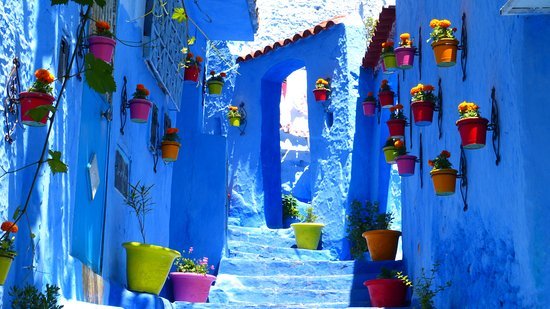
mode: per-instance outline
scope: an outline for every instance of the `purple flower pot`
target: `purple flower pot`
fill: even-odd
[[[130,117],[133,122],[142,123],[146,123],[148,120],[150,110],[152,106],[152,103],[148,100],[144,99],[140,99],[134,98],[129,101],[130,107]]]
[[[415,170],[415,165],[417,157],[416,156],[408,155],[400,155],[402,156],[398,156],[395,160],[397,164],[398,170],[399,175],[404,177],[413,175]]]
[[[362,103],[364,115],[367,116],[374,116],[375,114],[376,102],[370,101],[366,101]]]
[[[102,36],[91,36],[88,38],[89,48],[90,52],[94,55],[94,57],[102,60],[108,63],[112,61],[113,54],[116,43],[115,40],[108,37]]]
[[[169,276],[173,283],[174,301],[182,301],[202,303],[207,302],[208,296],[212,282],[216,280],[216,277],[211,275],[204,274],[177,272],[171,272]]]
[[[412,47],[399,47],[395,49],[395,53],[397,62],[397,66],[401,69],[408,69],[412,68],[413,65],[416,48]]]

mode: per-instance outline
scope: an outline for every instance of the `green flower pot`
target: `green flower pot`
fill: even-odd
[[[316,250],[318,246],[324,224],[318,223],[295,223],[291,224],[292,229],[293,228],[295,235],[297,247],[301,249],[305,249]]]
[[[121,245],[126,249],[127,257],[127,277],[128,289],[137,292],[144,292],[158,295],[164,284],[175,258],[181,256],[179,252],[168,248],[149,244],[145,244],[137,242],[126,242]]]
[[[6,279],[12,263],[14,257],[10,255],[0,255],[0,285],[4,285]]]
[[[389,53],[386,53],[381,55],[383,60],[385,69],[389,71],[395,71],[397,68],[396,55],[392,52]]]
[[[219,96],[221,93],[223,88],[224,82],[214,80],[212,81],[208,81],[207,84],[209,92],[210,95]]]
[[[395,160],[399,153],[398,153],[397,149],[393,146],[387,146],[389,147],[385,147],[382,149],[384,153],[385,159],[388,164],[393,164],[397,162]]]

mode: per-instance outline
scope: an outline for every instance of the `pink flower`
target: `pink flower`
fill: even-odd
[[[189,253],[192,253],[193,251],[193,247],[190,247],[189,249]]]
[[[210,269],[213,270],[215,269],[214,265],[211,265]]]

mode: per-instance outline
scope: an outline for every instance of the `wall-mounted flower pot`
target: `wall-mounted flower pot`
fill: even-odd
[[[375,279],[371,280],[368,280],[363,283],[368,289],[371,303],[371,306],[378,307],[402,307],[406,306],[406,301],[407,287],[401,279]]]
[[[162,141],[161,146],[162,154],[162,158],[164,162],[173,162],[177,160],[181,144],[179,142],[173,141]]]
[[[232,126],[239,127],[241,122],[241,118],[239,117],[230,117],[229,120],[229,124]]]
[[[145,123],[148,121],[149,115],[150,110],[152,106],[152,102],[148,100],[144,99],[134,98],[129,101],[130,111],[130,117],[133,122],[140,123]]]
[[[216,280],[216,277],[208,274],[187,273],[181,272],[172,272],[169,274],[173,284],[174,300],[177,301],[184,301],[196,303],[205,303],[207,300],[212,282]]]
[[[91,36],[88,38],[89,48],[90,52],[94,55],[94,57],[102,60],[108,63],[111,63],[116,43],[114,39],[108,37],[102,36]]]
[[[184,81],[193,82],[197,83],[200,71],[200,70],[199,66],[193,66],[195,65],[185,68],[184,75]]]
[[[313,91],[315,99],[318,102],[323,102],[327,100],[329,96],[330,92],[330,90],[326,89],[315,89]]]
[[[393,52],[389,52],[391,53],[384,53],[381,55],[384,65],[385,70],[390,71],[395,71],[397,67],[396,56]]]
[[[403,177],[410,176],[414,174],[415,169],[415,165],[417,157],[416,156],[408,155],[403,155],[396,157],[395,161],[397,165],[399,175]]]
[[[48,119],[49,112],[39,121],[32,119],[28,112],[31,110],[40,106],[51,106],[55,100],[55,98],[49,94],[38,92],[20,92],[19,96],[21,107],[21,122],[26,125],[33,126],[45,126]]]
[[[434,52],[435,59],[437,66],[442,67],[448,67],[456,65],[456,60],[459,41],[455,39],[447,38],[443,38],[431,44],[432,48]]]
[[[209,95],[215,96],[219,96],[222,92],[224,84],[224,82],[215,80],[212,80],[207,82],[208,90]]]
[[[392,164],[395,163],[395,159],[398,155],[398,151],[397,151],[396,147],[392,146],[388,146],[383,148],[382,149],[384,153],[385,159],[388,164]]]
[[[457,170],[449,168],[450,169],[438,169],[430,171],[430,175],[431,175],[436,195],[441,196],[446,196],[454,194],[455,192],[457,174]]]
[[[399,47],[395,49],[395,54],[397,63],[397,67],[400,69],[409,69],[413,67],[414,59],[416,48],[412,47]]]
[[[128,289],[137,292],[144,292],[158,295],[164,284],[175,258],[182,256],[179,252],[168,248],[149,244],[145,244],[137,242],[126,242],[121,245],[126,249],[127,275],[127,279]]]
[[[298,248],[303,249],[316,250],[318,247],[321,234],[324,224],[318,223],[294,223],[290,225],[293,229],[295,234],[296,242]]]
[[[433,102],[425,101],[415,101],[411,103],[411,108],[415,125],[420,126],[427,126],[431,124],[433,120],[433,115],[435,106]]]
[[[402,119],[391,119],[386,122],[389,130],[390,137],[395,138],[400,138],[404,137],[405,128],[406,124],[406,120]]]
[[[393,105],[394,96],[394,92],[393,91],[389,91],[385,90],[387,91],[382,91],[378,93],[378,95],[381,107],[384,108],[391,108]]]
[[[488,121],[487,119],[479,117],[474,118],[467,118],[459,119],[456,123],[461,137],[462,145],[464,149],[476,149],[483,148],[486,143],[486,136]]]
[[[4,255],[0,255],[0,285],[4,285],[6,279],[8,274],[11,267],[12,262],[14,258],[14,256],[5,254],[7,255],[2,254]]]
[[[400,237],[401,233],[400,231],[388,230],[374,230],[370,231],[366,231],[361,235],[366,239],[368,250],[370,254],[373,261],[394,260],[396,255],[399,237]]]
[[[366,101],[362,103],[363,111],[365,116],[374,116],[375,114],[376,106],[376,102],[370,101]]]

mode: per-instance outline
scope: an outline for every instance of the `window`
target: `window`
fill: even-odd
[[[128,160],[121,150],[117,148],[115,158],[115,188],[125,199],[128,195],[129,191],[129,167]]]
[[[63,82],[65,78],[63,77],[65,76],[68,65],[70,53],[69,49],[70,47],[66,37],[62,37],[60,44],[60,46],[58,56],[58,60],[57,79],[61,82]]]

